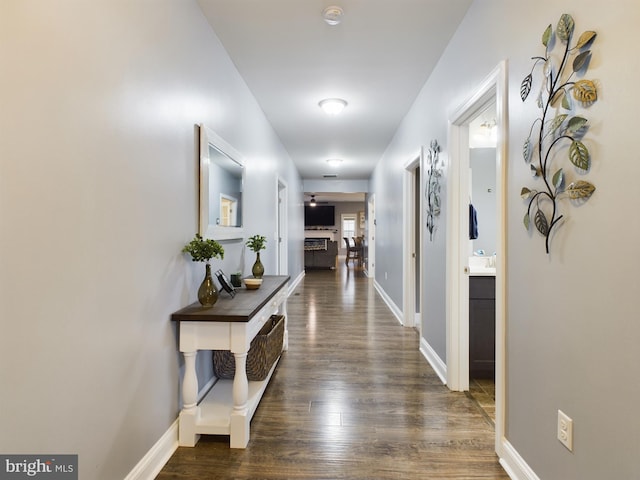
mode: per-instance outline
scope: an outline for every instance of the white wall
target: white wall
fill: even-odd
[[[640,351],[637,347],[640,333],[637,310],[638,281],[637,240],[640,236],[640,223],[633,212],[640,203],[640,190],[634,186],[640,176],[640,165],[633,131],[637,114],[636,85],[640,70],[640,61],[636,51],[640,8],[636,1],[624,0],[612,5],[597,1],[542,0],[537,2],[514,2],[510,0],[475,1],[376,170],[370,190],[376,194],[379,247],[382,251],[375,277],[399,306],[402,296],[393,286],[402,282],[400,246],[392,232],[400,231],[397,214],[401,212],[402,164],[433,138],[441,142],[443,159],[448,160],[448,120],[503,58],[508,60],[509,90],[508,214],[507,237],[507,371],[506,438],[541,480],[637,478],[640,420],[635,403],[640,394]],[[580,207],[564,205],[567,220],[554,234],[550,256],[544,253],[544,240],[537,234],[528,234],[521,223],[526,208],[519,195],[522,186],[532,185],[528,166],[522,160],[522,145],[538,112],[534,98],[523,104],[519,96],[520,83],[531,69],[531,57],[545,53],[540,39],[548,24],[556,24],[561,14],[570,12],[576,21],[576,36],[586,30],[598,31],[588,76],[599,84],[599,101],[581,112],[591,124],[586,139],[594,161],[588,177],[597,187],[594,197]],[[433,243],[425,232],[425,294],[423,333],[438,355],[445,359],[444,259],[446,204],[439,220],[440,228]],[[574,419],[574,453],[568,452],[556,439],[557,409],[561,409]]]
[[[410,145],[400,152],[396,147],[397,140],[393,142],[387,152],[374,171],[370,183],[370,195],[375,193],[375,280],[396,305],[402,305],[403,221],[402,185],[404,170],[403,165],[409,161],[415,159],[419,152],[419,145]]]
[[[20,1],[0,2],[0,288],[0,316],[1,452],[6,453],[78,453],[81,479],[123,479],[175,420],[179,409],[179,370],[182,363],[169,314],[194,300],[204,270],[179,252],[197,230],[198,184],[198,123],[207,124],[243,154],[247,168],[245,223],[247,234],[262,233],[271,239],[262,257],[267,273],[275,271],[276,176],[280,176],[289,186],[290,272],[295,278],[302,270],[302,187],[297,171],[194,1]],[[254,258],[242,258],[242,243],[225,244],[225,261],[213,263],[231,272],[243,263],[249,270]],[[210,373],[206,355],[200,363],[201,381]]]

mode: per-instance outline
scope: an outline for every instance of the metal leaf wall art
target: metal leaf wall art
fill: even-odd
[[[521,198],[529,202],[523,224],[528,231],[532,225],[545,239],[545,248],[548,255],[551,234],[563,217],[559,212],[559,201],[566,198],[575,203],[582,203],[588,200],[595,190],[595,186],[584,180],[569,180],[570,175],[577,176],[587,174],[591,165],[590,153],[583,141],[588,129],[587,119],[574,113],[578,106],[587,107],[597,101],[597,88],[592,80],[582,79],[588,68],[591,57],[591,47],[597,35],[592,31],[583,32],[572,47],[575,24],[573,18],[567,14],[562,14],[554,32],[551,23],[542,34],[542,43],[545,48],[544,56],[531,57],[534,62],[531,72],[521,82],[520,95],[524,103],[534,87],[534,71],[538,68],[542,81],[536,103],[542,114],[533,123],[523,147],[523,156],[535,179],[542,182],[540,188],[521,188]],[[562,168],[560,154],[568,152],[569,169]],[[560,53],[554,55],[556,44]]]
[[[440,146],[436,140],[432,140],[428,152],[427,178],[425,195],[427,202],[426,214],[427,214],[426,226],[429,232],[431,242],[433,239],[433,235],[436,229],[436,219],[439,215],[441,210],[441,201],[440,197],[441,187],[440,182],[443,173],[442,164],[439,159]]]

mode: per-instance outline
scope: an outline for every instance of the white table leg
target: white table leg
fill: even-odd
[[[199,410],[197,405],[198,381],[196,371],[196,362],[197,351],[183,352],[185,363],[185,372],[182,386],[183,408],[179,417],[179,446],[195,446],[199,438],[195,431],[196,424],[199,414]]]
[[[233,401],[234,403],[230,421],[230,448],[246,448],[249,440],[250,430],[249,426],[250,422],[248,415],[248,382],[246,372],[246,366],[247,352],[241,353],[234,353],[235,363],[235,371],[233,385]]]

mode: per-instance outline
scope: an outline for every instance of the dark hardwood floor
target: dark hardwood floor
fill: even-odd
[[[400,326],[361,269],[338,261],[339,270],[310,270],[288,301],[289,350],[284,353],[251,423],[251,438],[247,449],[229,449],[228,437],[202,436],[195,448],[179,447],[157,479],[433,479],[508,479],[493,450],[494,436],[493,427],[476,402],[463,393],[448,391],[418,351],[419,338],[415,330]]]

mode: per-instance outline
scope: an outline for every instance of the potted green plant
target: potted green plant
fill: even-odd
[[[214,258],[224,259],[224,249],[218,242],[212,239],[205,239],[197,233],[194,238],[187,244],[183,247],[182,252],[190,254],[193,261],[201,262],[205,262],[206,269],[204,279],[198,290],[198,299],[201,304],[206,307],[211,307],[216,303],[218,296],[218,291],[213,280],[211,273],[210,260]]]
[[[260,251],[266,248],[266,237],[261,235],[254,235],[247,238],[246,245],[250,250],[256,253],[256,260],[252,268],[252,273],[255,278],[262,278],[264,272],[264,268],[261,262],[260,257]]]

